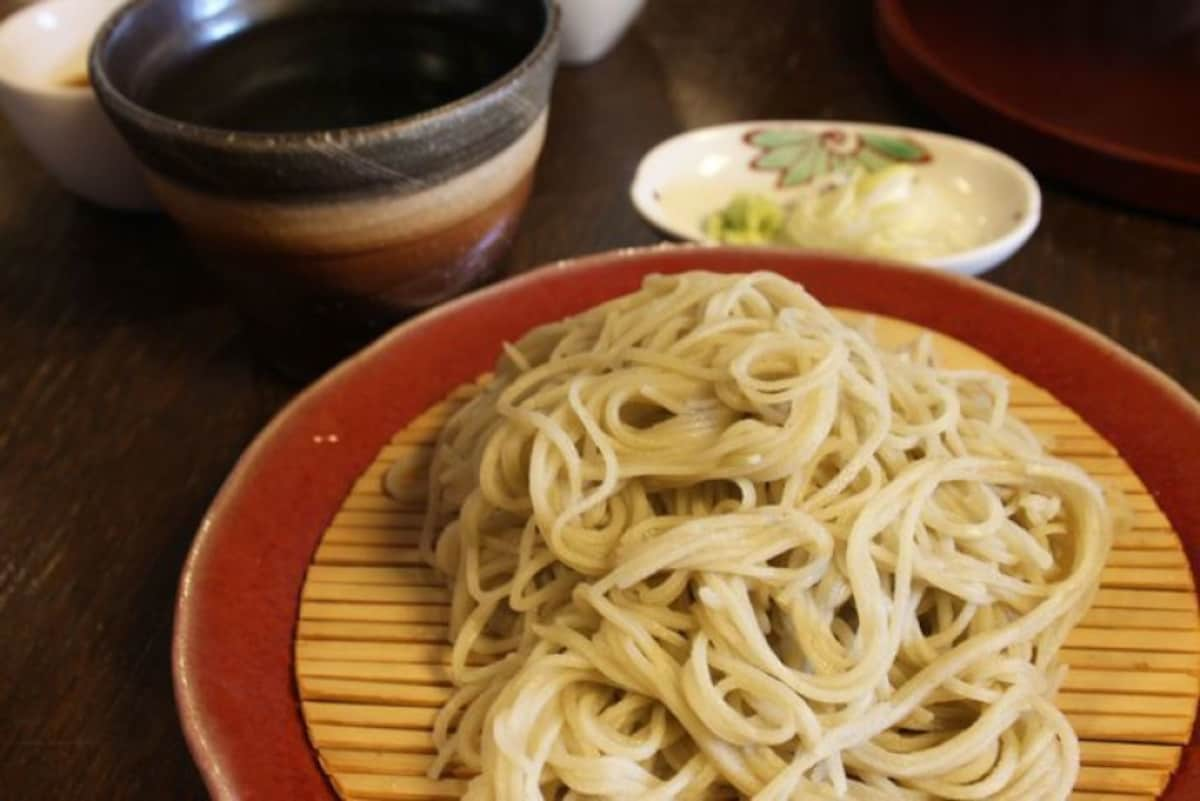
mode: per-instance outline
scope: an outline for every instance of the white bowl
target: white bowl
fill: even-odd
[[[645,0],[558,0],[562,12],[560,58],[566,64],[588,64],[600,59],[612,48],[642,9]]]
[[[724,207],[736,193],[753,192],[784,201],[794,198],[804,181],[788,185],[786,168],[764,168],[759,162],[766,152],[748,140],[765,131],[799,136],[822,147],[830,140],[830,153],[819,162],[828,171],[843,169],[858,151],[851,152],[854,142],[877,141],[882,137],[911,145],[920,156],[913,161],[919,177],[948,199],[949,224],[967,224],[978,233],[977,242],[962,251],[919,262],[926,266],[975,276],[1007,260],[1030,236],[1040,220],[1041,198],[1038,184],[1026,168],[1001,152],[972,141],[924,130],[837,121],[754,121],[699,129],[677,136],[655,147],[641,160],[631,190],[632,200],[643,217],[670,236],[710,245],[702,224],[710,214]]]
[[[91,87],[86,84],[86,56],[94,34],[102,22],[124,0],[47,0],[25,7],[0,22],[0,107],[24,143],[42,165],[70,191],[96,204],[123,209],[143,210],[155,207],[131,153],[99,106]]]

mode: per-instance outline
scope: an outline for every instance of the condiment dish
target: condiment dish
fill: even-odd
[[[959,232],[966,246],[936,257],[914,260],[932,268],[975,276],[1007,260],[1030,236],[1040,220],[1041,197],[1037,182],[1025,167],[1003,153],[969,140],[930,131],[839,121],[761,121],[736,123],[690,131],[656,146],[640,162],[631,190],[632,201],[645,219],[674,238],[715,245],[705,230],[705,221],[739,194],[754,193],[783,205],[791,202],[828,176],[856,172],[869,174],[895,164],[911,164],[915,179],[943,199],[936,211],[945,230]]]
[[[101,110],[87,79],[86,54],[93,35],[108,14],[124,0],[43,0],[22,8],[0,22],[0,107],[23,142],[41,164],[70,192],[99,205],[132,211],[154,207],[131,154]]]

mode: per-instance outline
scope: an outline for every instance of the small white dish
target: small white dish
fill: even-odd
[[[560,58],[563,63],[575,65],[589,64],[602,58],[616,43],[644,6],[644,0],[558,0],[562,12]]]
[[[26,7],[0,21],[0,108],[29,150],[45,168],[68,190],[96,204],[125,210],[146,210],[154,207],[135,160],[98,103],[86,77],[86,58],[93,36],[106,17],[125,0],[43,0]]]
[[[916,175],[946,199],[947,225],[960,225],[971,231],[972,245],[949,255],[920,260],[927,267],[977,276],[1008,259],[1029,238],[1040,220],[1041,196],[1037,182],[1026,168],[1001,152],[969,140],[928,131],[891,126],[835,121],[754,121],[694,130],[661,143],[642,159],[631,188],[632,202],[646,220],[670,236],[704,244],[715,244],[703,232],[706,217],[726,206],[736,193],[763,194],[782,204],[796,197],[811,180],[832,172],[844,172],[859,164],[868,170],[903,161],[916,167]]]

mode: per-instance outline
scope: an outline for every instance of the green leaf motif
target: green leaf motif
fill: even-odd
[[[890,137],[876,134],[863,134],[862,138],[867,147],[892,160],[908,162],[924,161],[929,159],[929,152],[919,144],[911,139]]]
[[[819,176],[831,173],[851,172],[856,163],[871,173],[897,162],[917,163],[931,161],[931,153],[922,145],[908,137],[840,131],[832,128],[821,132],[773,129],[752,132],[745,137],[745,142],[761,152],[749,165],[754,169],[778,172],[778,187],[783,188],[799,186]]]
[[[772,130],[757,131],[748,138],[748,143],[756,147],[768,150],[786,146],[815,143],[816,136],[810,132],[802,131]]]
[[[786,169],[812,151],[811,145],[788,145],[770,149],[756,160],[754,166],[761,169],[768,170]]]
[[[817,150],[814,157],[813,174],[817,176],[823,175],[831,171],[831,165],[828,151],[822,148]]]
[[[873,172],[888,166],[894,162],[876,151],[868,148],[863,148],[856,156],[859,163],[869,172]]]
[[[785,171],[780,180],[780,186],[784,188],[801,185],[813,178],[819,150],[815,148],[809,148],[804,157],[798,160],[789,168]]]

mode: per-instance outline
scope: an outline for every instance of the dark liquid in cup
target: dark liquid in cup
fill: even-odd
[[[206,46],[163,70],[145,93],[144,103],[151,109],[166,116],[206,126],[256,132],[297,132],[368,125],[427,111],[477,91],[518,65],[530,45],[515,34],[462,21],[391,14],[332,15],[311,15],[257,24]]]

